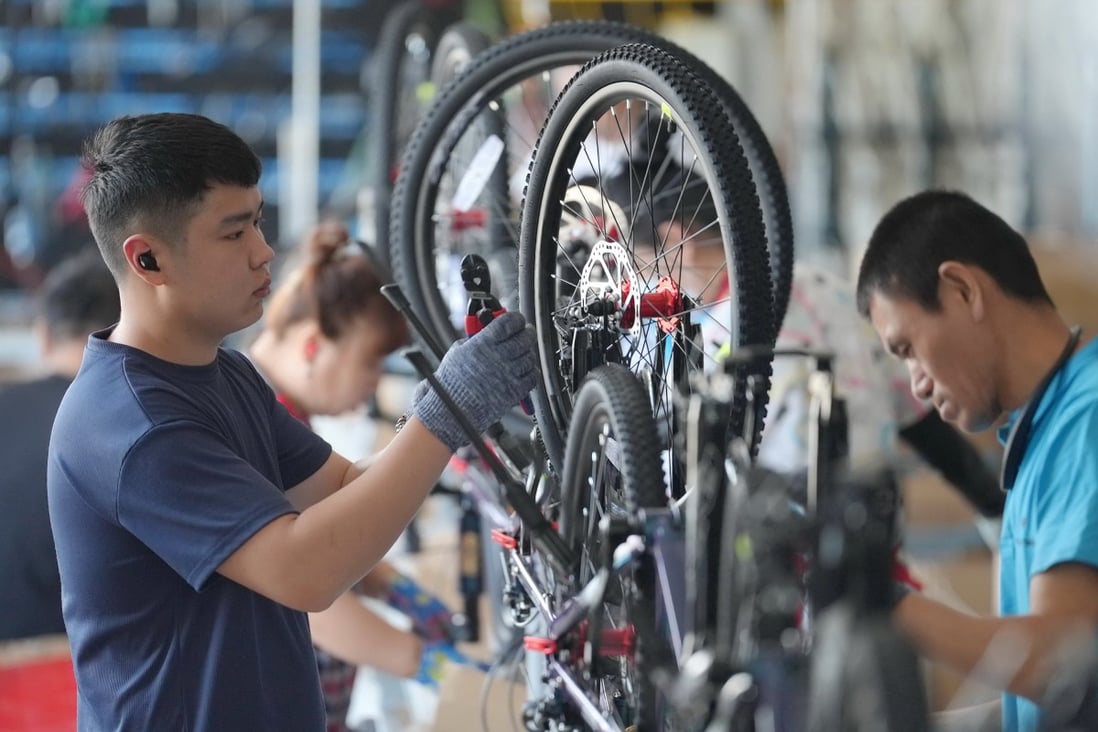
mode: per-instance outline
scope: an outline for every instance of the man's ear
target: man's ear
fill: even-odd
[[[963,263],[955,261],[945,261],[938,267],[939,283],[939,299],[945,307],[947,298],[951,298],[960,303],[968,310],[975,321],[980,321],[985,315],[985,294],[982,282],[972,267]]]
[[[140,278],[153,285],[163,284],[164,280],[159,264],[163,259],[162,255],[165,249],[162,243],[154,237],[147,234],[140,233],[129,236],[123,243],[122,248],[126,260],[132,272]]]
[[[282,349],[292,361],[303,363],[310,366],[318,354],[323,336],[318,322],[312,318],[303,318],[288,325],[276,339]]]

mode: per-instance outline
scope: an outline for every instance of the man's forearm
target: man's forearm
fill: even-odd
[[[449,460],[451,452],[414,418],[371,463],[369,471],[362,471],[331,496],[311,507],[297,517],[293,531],[302,542],[315,552],[309,563],[319,571],[329,568],[334,575],[328,583],[337,594],[348,589],[380,561],[419,509]]]
[[[286,514],[272,521],[257,532],[217,569],[224,576],[289,607],[311,612],[324,610],[377,564],[400,535],[435,484],[452,453],[420,421],[412,419],[371,465],[370,469],[320,500],[316,500],[299,514]],[[334,458],[329,461],[338,468],[327,483],[335,486],[349,471]],[[325,491],[308,485],[305,491],[320,494]],[[323,486],[326,480],[313,476],[317,486]]]
[[[1057,661],[1058,653],[1068,644],[1077,642],[1084,629],[1063,619],[1045,616],[981,617],[959,611],[919,594],[911,594],[901,601],[894,614],[894,620],[900,629],[924,655],[967,675],[972,675],[987,685],[1040,702],[1050,673]]]
[[[933,714],[933,729],[937,732],[1002,732],[1002,706],[1000,698],[992,701],[973,706],[947,710]]]

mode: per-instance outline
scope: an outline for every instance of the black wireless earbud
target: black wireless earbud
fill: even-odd
[[[149,252],[145,252],[137,255],[137,264],[143,269],[147,271],[159,271],[159,267],[153,255]]]

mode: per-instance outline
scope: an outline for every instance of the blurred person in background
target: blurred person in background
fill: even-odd
[[[249,350],[249,357],[271,383],[280,402],[297,418],[308,425],[311,416],[337,416],[363,406],[377,390],[385,357],[409,342],[407,323],[380,292],[382,282],[340,223],[320,224],[307,234],[295,261],[288,264],[268,306],[262,328]],[[447,662],[476,665],[453,646],[449,609],[434,595],[383,561],[352,590],[337,599],[329,609],[308,616],[316,651],[330,732],[347,730],[345,723],[357,667],[363,665],[436,687]],[[358,594],[379,598],[412,619],[412,631],[396,628],[364,604]]]
[[[49,522],[46,487],[46,469],[49,438],[54,416],[65,392],[80,367],[89,334],[119,321],[119,294],[111,273],[91,241],[84,250],[56,265],[37,292],[37,313],[34,326],[45,374],[32,380],[11,384],[0,391],[0,456],[0,462],[5,468],[0,484],[0,584],[6,597],[0,609],[0,641],[64,633],[58,565]]]

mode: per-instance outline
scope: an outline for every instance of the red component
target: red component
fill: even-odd
[[[483,327],[475,314],[469,314],[465,316],[465,331],[467,335],[472,335],[478,332]]]
[[[636,635],[634,626],[630,625],[619,629],[602,630],[599,636],[599,645],[598,649],[600,657],[633,657],[636,645]]]
[[[527,650],[538,652],[548,655],[554,654],[558,651],[558,646],[557,642],[551,639],[531,636],[524,637],[524,645]]]
[[[516,549],[518,545],[518,541],[517,538],[500,529],[493,529],[491,533],[492,540],[504,548],[510,550]]]
[[[622,328],[627,329],[632,328],[634,321],[634,314],[632,305],[631,290],[631,281],[625,280],[622,285],[622,289],[621,298],[623,303],[621,324]]]
[[[917,579],[916,579],[908,566],[898,555],[898,547],[893,549],[892,578],[906,585],[914,591],[923,591],[923,584]]]
[[[607,228],[604,216],[596,215],[591,222],[599,231],[605,234],[608,240],[613,241],[619,241],[620,239],[618,230],[615,224],[611,223]]]
[[[486,227],[487,221],[487,213],[482,207],[465,211],[454,211],[451,216],[451,231],[464,231],[469,229]]]
[[[678,328],[683,307],[682,295],[678,284],[669,275],[660,278],[654,290],[640,295],[640,317],[657,319],[658,327],[666,333],[672,333]],[[622,298],[625,303],[622,312],[622,327],[627,329],[633,326],[633,304],[631,300],[630,284],[627,280],[622,287]]]
[[[506,312],[505,308],[493,311],[489,311],[485,309],[473,314],[467,314],[465,317],[465,330],[467,335],[474,335],[482,330],[485,326],[499,316]]]

